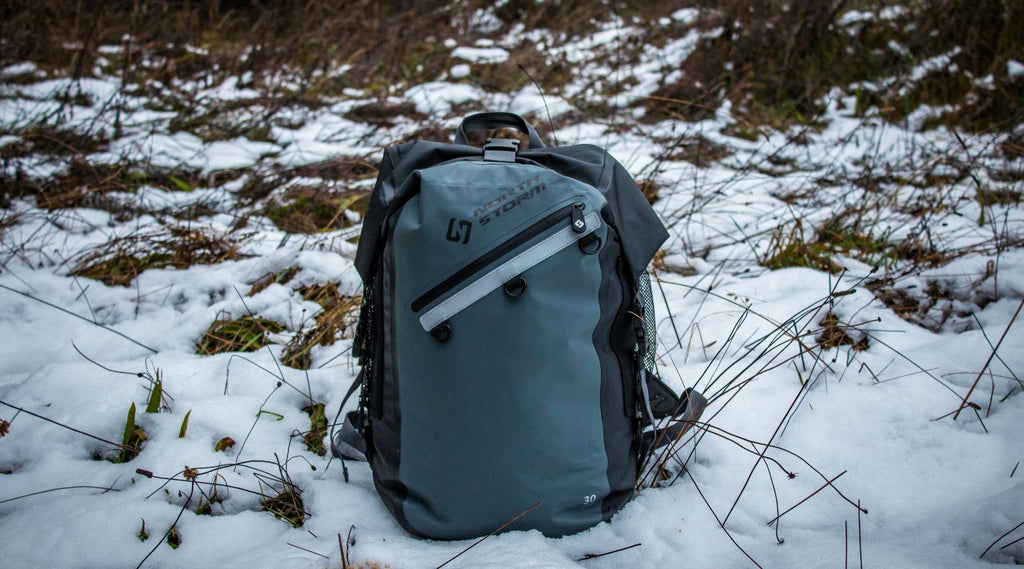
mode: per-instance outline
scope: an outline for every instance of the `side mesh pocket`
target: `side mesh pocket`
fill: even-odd
[[[638,359],[642,360],[644,369],[650,374],[657,376],[656,354],[657,350],[657,342],[656,317],[654,307],[652,285],[649,272],[643,271],[638,280],[637,298],[643,309],[642,319],[644,328],[646,342],[646,348],[644,354],[638,354]]]

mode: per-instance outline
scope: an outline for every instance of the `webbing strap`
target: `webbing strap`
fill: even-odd
[[[644,455],[652,452],[656,449],[670,444],[678,439],[698,421],[708,404],[708,400],[700,393],[691,388],[686,390],[681,398],[676,412],[672,414],[667,426],[646,431],[642,435],[641,448],[645,450]]]
[[[364,369],[361,369],[341,402],[331,427],[330,437],[332,454],[341,460],[344,466],[344,459],[355,460],[365,460],[366,447],[362,437],[363,424],[361,419],[356,425],[352,420],[353,413],[361,413],[357,411],[347,414],[341,430],[336,430],[341,414],[348,401],[364,381]]]

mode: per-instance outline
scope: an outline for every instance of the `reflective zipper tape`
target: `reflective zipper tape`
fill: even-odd
[[[567,226],[532,246],[488,272],[419,317],[419,321],[424,330],[429,332],[436,326],[449,319],[512,279],[571,245],[586,235],[574,232],[571,226]],[[595,230],[600,226],[601,218],[597,212],[591,212],[585,218],[587,228]]]

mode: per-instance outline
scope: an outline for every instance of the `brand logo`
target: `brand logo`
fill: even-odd
[[[469,242],[472,225],[470,221],[451,218],[449,222],[446,237],[448,241],[465,244]]]
[[[575,228],[579,231],[581,231],[585,229],[586,225],[584,220],[580,219],[581,220],[576,220],[573,224]]]
[[[497,195],[485,203],[479,205],[475,210],[473,215],[482,227],[494,219],[510,211],[524,201],[538,195],[546,189],[545,184],[540,181],[542,177],[538,174],[513,186],[506,186],[497,188]]]
[[[483,211],[480,208],[475,212],[481,226],[485,225],[504,214],[511,211],[523,202],[539,195],[546,190],[546,186],[543,182],[535,186],[527,188],[519,194],[505,194],[491,203],[498,203],[491,211]]]

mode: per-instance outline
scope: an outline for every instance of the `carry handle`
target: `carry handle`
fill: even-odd
[[[455,133],[455,144],[468,144],[467,132],[505,128],[513,128],[529,136],[529,148],[533,149],[545,147],[536,131],[519,115],[508,112],[486,112],[468,116],[462,122]]]

